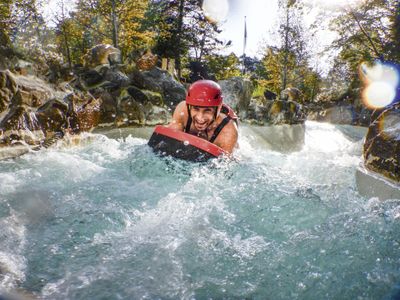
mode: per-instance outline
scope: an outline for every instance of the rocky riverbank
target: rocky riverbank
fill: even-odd
[[[0,71],[0,159],[9,157],[51,146],[56,140],[101,128],[107,128],[153,126],[159,124],[167,124],[176,105],[185,98],[187,85],[180,83],[168,71],[158,68],[156,57],[148,53],[139,59],[132,66],[123,64],[119,50],[109,45],[102,44],[91,49],[84,58],[84,65],[76,66],[71,74],[61,67],[51,69],[45,74],[40,74],[31,64],[20,60],[8,69]],[[371,123],[371,111],[360,106],[344,105],[328,105],[306,104],[293,96],[293,90],[284,91],[279,99],[251,98],[254,88],[250,80],[242,77],[234,77],[219,82],[224,93],[224,101],[237,112],[242,122],[258,126],[257,131],[265,137],[265,132],[274,133],[270,130],[264,130],[263,126],[268,125],[284,126],[295,125],[304,129],[304,123],[306,119],[342,124],[365,125],[370,124],[364,147],[365,167],[395,182],[400,182],[399,156],[400,124],[399,106],[394,106],[374,115]],[[275,143],[281,146],[285,143],[274,138]]]

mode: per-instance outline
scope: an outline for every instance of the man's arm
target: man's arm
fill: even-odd
[[[235,122],[234,121],[230,121],[223,129],[218,136],[214,143],[221,148],[230,154],[231,154],[237,145],[238,137],[238,129]]]
[[[187,113],[187,108],[186,103],[184,100],[177,105],[173,114],[172,119],[168,127],[174,129],[181,131],[184,131],[185,121],[185,116]]]

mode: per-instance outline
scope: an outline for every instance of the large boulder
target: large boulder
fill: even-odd
[[[304,123],[304,115],[302,111],[302,106],[294,101],[276,100],[269,104],[268,115],[268,123],[276,125],[279,124],[295,124]]]
[[[158,59],[157,55],[155,55],[149,50],[147,50],[145,54],[144,54],[137,60],[136,65],[138,69],[143,71],[150,70],[156,66]]]
[[[45,103],[50,99],[55,97],[56,93],[52,87],[47,83],[43,80],[37,77],[33,76],[24,76],[18,75],[14,76],[18,89],[14,96],[12,100],[12,105],[25,105],[31,107],[38,107]]]
[[[74,93],[67,96],[65,100],[68,104],[68,111],[69,125],[75,134],[76,133],[91,131],[93,129],[100,123],[101,109],[101,99],[95,98],[91,94],[85,93]]]
[[[171,113],[167,108],[160,106],[154,105],[150,102],[148,102],[144,105],[145,125],[147,126],[164,125],[168,123],[170,121],[171,117]]]
[[[92,95],[95,96],[93,97],[100,99],[102,104],[101,103],[100,114],[100,124],[105,125],[109,125],[114,123],[117,113],[117,95],[108,91],[98,91]]]
[[[228,79],[224,80],[218,82],[222,90],[222,94],[224,98],[224,102],[237,112],[240,118],[247,118],[247,111],[249,107],[254,87],[251,81],[248,79],[240,77],[233,77]]]
[[[253,123],[261,125],[268,125],[297,124],[303,124],[305,120],[302,106],[296,102],[292,101],[287,101],[279,100],[269,101],[265,103],[252,99],[247,112],[247,120]]]
[[[4,70],[6,71],[0,71],[0,113],[1,113],[6,110],[9,105],[11,101],[11,100],[18,90],[18,86],[14,76],[9,70]]]
[[[364,163],[366,168],[370,170],[378,173],[398,183],[400,182],[400,104],[397,104],[383,111],[371,124],[368,130],[363,149]]]
[[[112,65],[121,63],[121,54],[120,50],[108,44],[99,44],[90,49],[83,58],[85,67],[91,69],[101,65]]]
[[[85,91],[90,91],[95,92],[99,89],[104,90],[115,90],[121,87],[127,87],[130,83],[130,79],[125,74],[118,70],[118,67],[103,65],[97,67],[92,69],[88,69],[84,68],[77,71],[77,75],[73,83],[74,87],[80,90]]]
[[[34,111],[33,112],[32,108],[22,105],[12,107],[6,115],[0,122],[0,131],[1,133],[0,144],[5,145],[12,145],[18,142],[22,143],[26,143],[32,145],[38,144],[40,140],[44,139],[45,135],[41,128]]]
[[[335,124],[346,124],[350,125],[355,123],[356,117],[354,109],[352,106],[335,106],[328,108],[319,112],[316,116],[316,120],[322,122],[327,122]]]
[[[302,94],[300,90],[296,88],[290,87],[283,90],[280,95],[280,100],[287,101],[294,101],[298,103],[303,103]]]
[[[131,74],[132,84],[141,89],[147,90],[159,93],[163,96],[164,102],[167,106],[171,108],[176,106],[180,102],[185,99],[186,95],[186,90],[184,86],[179,82],[175,80],[173,76],[165,70],[163,70],[157,67],[155,67],[150,70],[144,71],[143,72],[136,70]]]
[[[51,99],[42,106],[38,108],[35,114],[39,124],[46,137],[51,136],[56,132],[60,132],[64,130],[68,127],[68,122],[67,118],[68,110],[68,105],[64,102],[57,99]]]
[[[25,76],[13,74],[8,70],[0,71],[0,113],[5,111],[10,105],[25,105],[31,107],[37,107],[45,103],[49,99],[55,96],[55,92],[45,81],[33,76]]]

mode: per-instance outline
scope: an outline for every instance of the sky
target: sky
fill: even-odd
[[[278,0],[204,0],[203,8],[209,16],[220,24],[222,31],[220,38],[225,42],[231,41],[231,46],[225,51],[228,53],[233,52],[240,57],[245,49],[246,56],[261,58],[267,45],[274,46],[279,46],[279,38],[277,35],[277,30],[279,26],[279,17]],[[324,52],[324,49],[331,44],[336,37],[336,34],[328,29],[329,18],[325,18],[323,21],[319,21],[319,29],[312,38],[311,61],[311,67],[325,75],[330,67],[333,57],[332,53]],[[320,12],[324,12],[328,17],[330,13],[337,13],[351,7],[354,8],[357,4],[364,0],[302,0],[306,7],[306,12],[304,15],[304,23],[306,27],[315,22],[317,16]],[[244,30],[245,18],[246,19],[247,39],[246,46],[244,50]]]
[[[277,13],[278,9],[277,0],[204,0],[204,3],[209,3],[218,1],[218,3],[226,2],[228,4],[228,8],[225,19],[221,15],[215,15],[217,18],[218,16],[223,20],[219,20],[222,31],[220,38],[226,42],[230,41],[232,42],[231,47],[228,48],[228,52],[233,52],[239,55],[243,55],[244,41],[244,29],[245,19],[246,17],[247,39],[245,51],[246,55],[251,56],[260,56],[260,51],[264,41],[271,40],[271,33],[277,25],[278,19]]]

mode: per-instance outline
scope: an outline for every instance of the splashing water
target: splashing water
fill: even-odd
[[[299,299],[390,299],[398,294],[400,251],[400,200],[381,201],[361,197],[357,192],[354,175],[361,158],[361,141],[343,134],[345,127],[307,122],[305,145],[302,151],[286,154],[263,149],[248,136],[241,136],[237,162],[215,160],[206,164],[196,164],[156,157],[142,139],[129,137],[117,140],[101,135],[91,136],[91,142],[79,147],[54,149],[26,155],[17,159],[0,162],[0,237],[0,285],[2,290],[21,288],[44,299],[202,299],[210,298]]]

